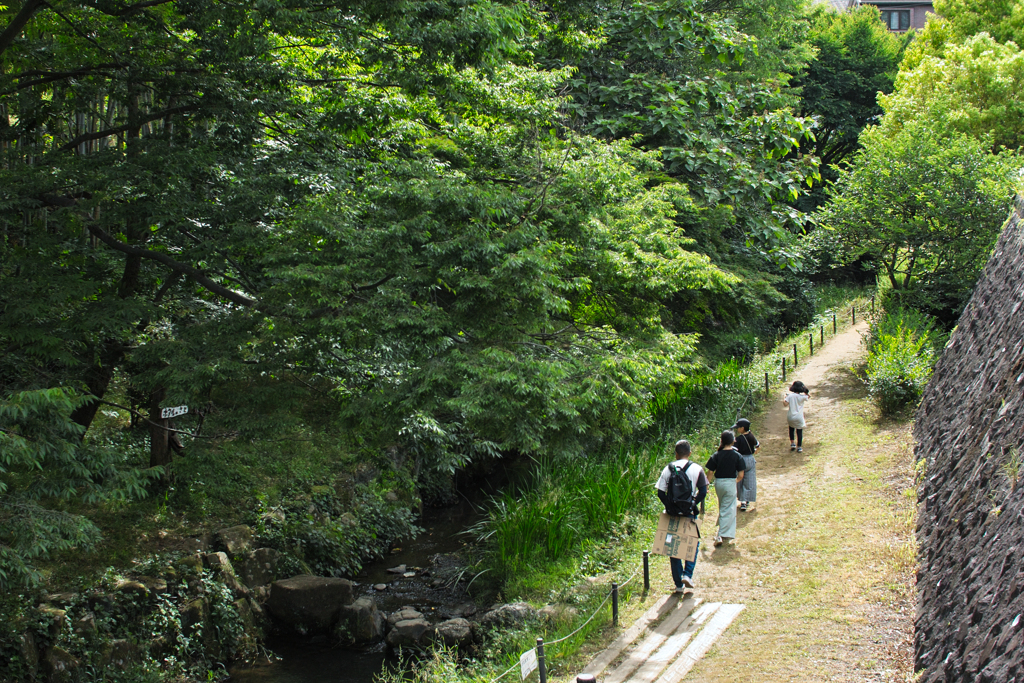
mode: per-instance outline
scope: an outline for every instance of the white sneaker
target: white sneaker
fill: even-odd
[[[674,589],[673,593],[680,594],[684,593],[685,591],[685,587],[683,586],[679,586]],[[684,582],[685,584],[685,580],[684,578]]]
[[[693,589],[695,585],[692,578],[684,576],[682,580],[684,587]],[[676,590],[681,590],[680,588]]]

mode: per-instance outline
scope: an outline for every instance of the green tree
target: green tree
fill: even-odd
[[[1017,149],[1024,145],[1024,55],[1014,43],[1001,44],[985,32],[967,38],[961,43],[946,43],[941,55],[918,53],[904,62],[893,92],[879,99],[886,114],[880,126],[887,135],[895,135],[905,126],[914,122],[922,122],[937,135],[961,133],[980,138],[989,138],[996,149],[1003,147]]]
[[[158,470],[140,470],[123,467],[124,455],[111,450],[81,443],[83,428],[71,419],[71,412],[84,401],[67,390],[55,389],[19,392],[0,400],[0,589],[6,590],[38,579],[33,561],[52,552],[75,547],[91,547],[100,537],[98,528],[84,516],[72,513],[50,504],[57,501],[93,503],[145,496],[145,484],[160,474]]]
[[[862,134],[864,145],[849,169],[842,171],[831,202],[820,217],[825,228],[814,233],[820,249],[840,249],[847,260],[854,260],[866,253],[874,259],[894,292],[917,307],[943,314],[944,319],[955,318],[967,301],[1007,215],[1017,177],[1017,158],[1006,152],[992,154],[988,143],[960,133],[939,137],[920,123],[906,125],[892,138],[883,127],[872,127]]]
[[[757,46],[757,39],[736,29],[735,24],[689,0],[668,0],[661,2],[632,2],[619,7],[595,6],[594,20],[602,25],[603,40],[592,49],[573,51],[549,48],[549,54],[558,55],[557,65],[572,65],[578,72],[571,82],[572,110],[581,129],[605,139],[631,139],[642,148],[659,151],[667,174],[685,184],[701,207],[709,210],[706,224],[717,224],[716,209],[727,206],[734,227],[729,237],[750,243],[784,263],[794,263],[785,247],[792,242],[790,235],[802,229],[802,216],[786,205],[817,177],[816,159],[790,156],[802,139],[811,135],[812,121],[793,115],[790,97],[780,91],[781,72],[768,73],[768,65],[761,62],[752,74],[741,69]],[[717,9],[746,8],[746,3],[707,3]]]
[[[879,120],[883,112],[876,95],[891,93],[905,45],[905,40],[889,31],[880,22],[877,8],[865,5],[850,12],[837,12],[819,5],[811,14],[808,40],[818,52],[793,82],[793,87],[800,91],[800,111],[805,116],[814,116],[817,120],[814,139],[801,143],[801,152],[820,158],[822,176],[827,181],[834,181],[838,176],[838,168],[860,147],[859,136],[864,127]],[[808,194],[800,206],[813,209],[825,202],[824,184]]]
[[[544,19],[526,2],[364,2],[331,6],[272,3],[251,7],[168,2],[160,5],[39,7],[3,52],[4,128],[2,302],[2,390],[8,393],[68,384],[95,398],[72,414],[81,426],[88,426],[116,368],[130,373],[144,423],[151,429],[154,466],[170,462],[163,404],[230,402],[238,386],[259,406],[253,388],[288,382],[323,394],[371,446],[442,444],[456,463],[478,451],[569,449],[644,424],[647,398],[680,374],[694,338],[671,335],[660,321],[659,301],[683,288],[719,290],[731,281],[689,246],[674,217],[693,208],[683,187],[664,181],[651,157],[622,142],[604,142],[574,131],[559,93],[570,71],[535,66],[529,53]],[[239,407],[215,419],[243,436],[282,430],[281,413]],[[715,25],[693,15],[687,25],[706,42],[726,44]],[[25,15],[11,8],[9,30]]]
[[[1015,42],[1019,47],[1024,39],[1024,4],[1019,0],[936,0],[934,4],[936,14],[929,16],[925,29],[918,34],[914,47],[908,55],[915,60],[922,54],[942,55],[946,46],[962,43],[968,38],[982,32],[987,33],[1000,43]]]

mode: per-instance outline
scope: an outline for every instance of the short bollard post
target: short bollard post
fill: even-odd
[[[613,625],[618,626],[618,584],[614,582],[611,585],[612,611]]]
[[[836,314],[834,311],[833,316],[833,334],[837,334],[837,325]]]
[[[794,364],[794,369],[798,364],[798,359],[797,344],[795,343],[793,344]]]
[[[873,295],[871,298],[871,313],[874,314],[875,312],[875,298]]]
[[[851,316],[852,324],[856,326],[856,312],[855,307],[851,307]]]
[[[766,398],[768,398],[770,390],[769,380],[769,376],[768,372],[765,372],[765,388]]]
[[[786,359],[784,356],[782,359],[782,381],[785,382],[786,380]]]
[[[813,334],[809,334],[809,343],[810,355],[813,355],[813,350],[814,352],[813,345]]]
[[[579,674],[576,679],[576,683],[596,683],[596,676],[593,674]]]
[[[546,663],[545,659],[543,638],[538,637],[536,646],[538,662],[539,679],[540,683],[546,683],[547,681]]]
[[[821,344],[823,347],[824,343],[824,326],[822,325],[820,329],[820,338]]]
[[[650,591],[650,586],[649,557],[649,551],[644,549],[643,554],[643,567],[644,585],[644,589],[645,593]]]

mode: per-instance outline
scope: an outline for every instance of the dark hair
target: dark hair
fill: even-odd
[[[735,441],[735,437],[734,433],[730,430],[726,430],[721,433],[719,448],[720,451],[723,447],[733,444]]]
[[[806,385],[802,381],[796,380],[798,381],[794,381],[790,387],[791,392],[800,394],[801,393],[805,394],[809,396],[809,391]]]
[[[690,443],[686,440],[679,440],[675,445],[675,451],[676,455],[680,457],[689,455],[691,451],[691,447]]]

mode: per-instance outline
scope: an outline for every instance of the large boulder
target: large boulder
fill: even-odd
[[[235,563],[237,574],[241,581],[251,588],[255,588],[272,582],[276,577],[276,569],[279,556],[278,551],[268,548],[262,548],[246,553],[236,559]]]
[[[209,604],[206,598],[196,598],[188,603],[182,611],[180,620],[182,633],[187,637],[191,638],[200,633],[205,635],[207,630],[205,627],[209,620],[210,615]]]
[[[525,602],[520,602],[502,605],[487,612],[480,620],[481,625],[485,628],[521,628],[529,621],[537,619],[537,611]]]
[[[248,589],[239,582],[233,567],[225,552],[218,552],[214,553],[209,553],[203,556],[203,563],[214,573],[217,578],[236,594],[248,594]]]
[[[333,631],[335,641],[340,644],[373,643],[384,636],[384,619],[372,597],[364,596],[356,600],[350,605],[344,606],[340,611],[338,621]]]
[[[63,649],[55,646],[47,650],[42,660],[42,670],[44,678],[49,683],[71,683],[77,679],[80,666],[79,660]]]
[[[21,634],[19,641],[19,652],[27,674],[30,680],[34,680],[37,676],[39,664],[39,651],[34,636],[31,631],[27,631]]]
[[[112,667],[123,670],[127,668],[132,664],[138,661],[139,657],[139,652],[138,647],[129,641],[124,639],[119,639],[108,642],[101,648],[100,659],[100,668]]]
[[[216,532],[215,538],[218,544],[226,549],[231,556],[250,551],[253,539],[253,532],[251,528],[245,525],[240,525],[223,529]]]
[[[463,618],[454,618],[440,623],[435,627],[434,642],[439,642],[448,647],[464,647],[472,643],[473,637],[473,631],[472,624],[467,620]]]
[[[539,610],[538,616],[546,622],[558,625],[563,625],[571,623],[578,615],[578,610],[571,606],[560,603],[545,606]]]
[[[272,583],[267,607],[272,616],[302,634],[327,632],[334,622],[342,607],[353,603],[353,584],[349,580],[337,578],[326,578],[309,575],[300,575]]]
[[[420,612],[411,607],[406,606],[399,610],[390,614],[387,619],[388,626],[392,627],[400,621],[407,620],[422,619],[424,615]]]
[[[432,626],[423,618],[399,620],[388,633],[387,642],[392,647],[401,647],[418,648],[423,647],[431,643],[434,635]]]

